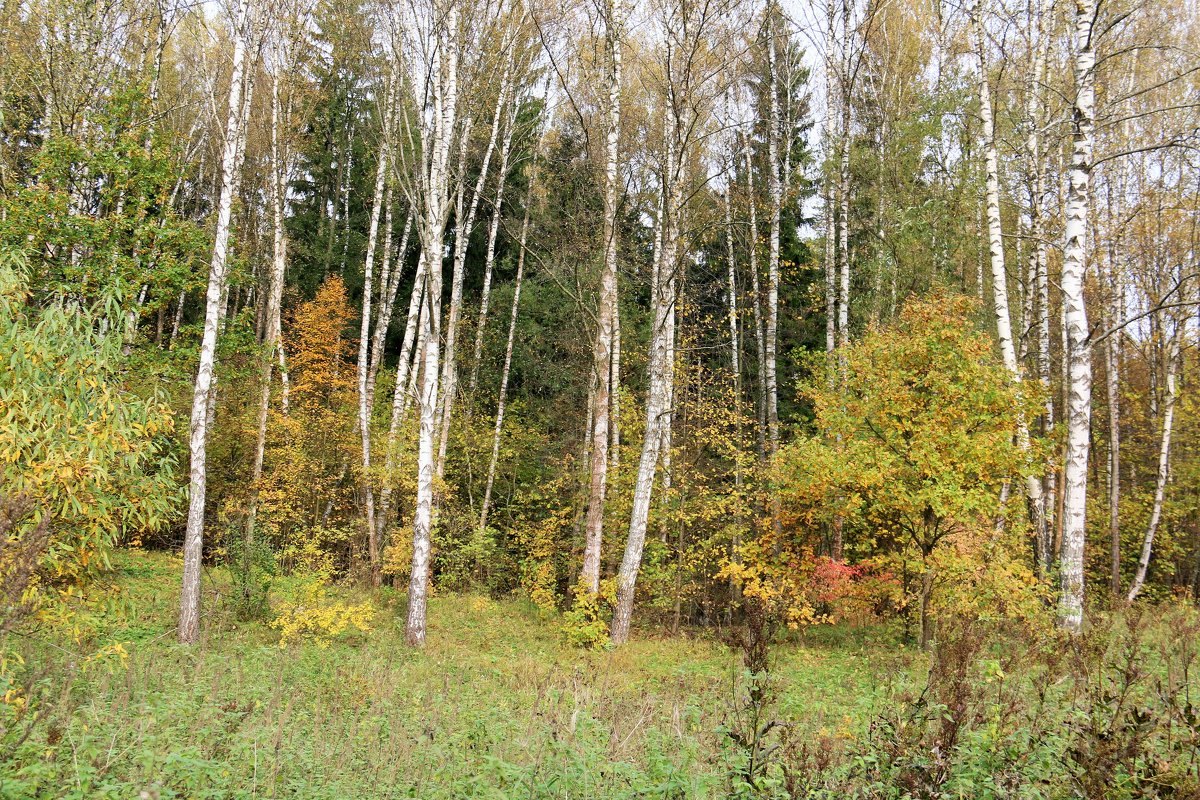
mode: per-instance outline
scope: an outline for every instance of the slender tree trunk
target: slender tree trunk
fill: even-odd
[[[508,383],[510,373],[524,268],[528,227],[530,212],[527,200],[520,238],[515,282],[504,361],[502,369],[495,423],[493,433],[492,447],[484,495],[482,500],[479,525],[479,536],[482,541],[486,537],[487,523],[499,455],[502,428],[505,414]]]
[[[1110,544],[1110,588],[1114,597],[1119,596],[1121,589],[1120,483],[1121,466],[1120,461],[1120,402],[1119,379],[1119,333],[1113,333],[1105,343],[1105,378],[1109,442],[1108,457],[1109,532]],[[1117,272],[1114,249],[1110,247],[1110,290],[1115,295],[1109,304],[1108,317],[1112,326],[1119,324],[1119,304],[1115,297],[1122,287]]]
[[[380,298],[370,345],[370,357],[368,369],[367,392],[370,404],[374,405],[378,373],[383,361],[387,335],[391,326],[397,294],[405,263],[405,255],[410,237],[412,221],[411,213],[407,218],[398,250],[393,251],[391,245],[393,234],[393,214],[390,198],[385,201],[386,208],[385,233],[383,252],[383,267],[380,279]]]
[[[619,284],[614,301],[613,314],[613,336],[612,343],[610,401],[610,468],[615,469],[620,465],[620,409],[621,401],[620,392],[621,346],[622,342],[621,331],[619,293]]]
[[[832,156],[836,151],[836,114],[837,74],[835,46],[836,38],[835,0],[826,0],[827,24],[825,42],[825,81],[826,107],[824,136],[828,162],[823,180],[824,229],[824,268],[826,324],[826,351],[831,354],[837,346],[837,288],[838,284],[837,227],[837,213],[832,165]]]
[[[442,380],[443,386],[441,428],[437,456],[437,474],[439,478],[444,474],[446,452],[449,440],[450,426],[457,387],[457,333],[461,315],[462,295],[467,248],[488,174],[490,164],[499,135],[503,113],[512,89],[511,79],[512,67],[510,59],[506,64],[494,113],[488,142],[465,220],[460,213],[456,219],[455,256],[450,305],[447,328]],[[465,168],[460,156],[460,173]]]
[[[987,72],[986,45],[979,9],[975,7],[970,15],[980,66],[978,87],[982,125],[982,143],[984,151],[986,232],[993,293],[993,308],[1003,364],[1014,380],[1021,380],[1014,341],[1009,302],[1001,218],[998,155],[995,139],[990,84]]]
[[[424,325],[425,343],[424,372],[420,398],[421,418],[418,452],[418,475],[414,522],[413,553],[406,626],[406,642],[412,646],[422,647],[425,643],[427,600],[431,561],[431,540],[435,474],[435,443],[439,387],[440,301],[442,286],[442,258],[447,210],[448,153],[455,126],[458,97],[458,5],[450,1],[437,21],[433,76],[433,138],[426,201],[426,217],[422,232],[422,243],[426,258],[429,312]]]
[[[980,66],[979,93],[985,168],[985,201],[990,268],[993,288],[993,306],[1003,364],[1021,393],[1022,375],[1016,352],[1010,309],[1001,217],[998,156],[995,134],[986,46],[980,8],[974,8],[970,14]],[[1044,500],[1040,478],[1030,473],[1026,479],[1026,494],[1035,536],[1040,539],[1044,524]],[[1029,435],[1024,413],[1018,408],[1017,423],[1018,445],[1022,452],[1028,454],[1030,447]]]
[[[1121,352],[1123,333],[1112,333],[1105,343],[1105,376],[1109,440],[1108,479],[1110,558],[1110,587],[1114,598],[1121,595],[1121,547],[1120,514],[1121,481],[1120,388]],[[1124,315],[1124,277],[1117,251],[1121,233],[1116,220],[1124,195],[1127,190],[1124,165],[1118,165],[1108,181],[1107,199],[1109,227],[1107,248],[1108,284],[1109,295],[1107,310],[1110,326],[1118,326]],[[1139,55],[1135,52],[1132,63],[1120,92],[1123,97],[1133,90]],[[1118,125],[1118,134],[1123,138],[1128,135],[1127,123],[1121,121]]]
[[[411,376],[418,374],[423,344],[417,342],[419,330],[424,331],[424,321],[427,305],[425,301],[424,284],[426,273],[423,254],[419,260],[407,312],[405,332],[397,368],[393,392],[391,416],[386,442],[383,486],[381,490],[380,509],[377,515],[378,537],[382,543],[392,516],[393,474],[395,469],[396,451],[399,434],[412,393]]]
[[[767,8],[768,37],[769,111],[767,140],[768,156],[768,188],[771,203],[769,229],[767,318],[765,336],[766,358],[766,376],[769,452],[772,457],[777,453],[780,441],[777,376],[777,346],[779,303],[781,214],[782,210],[782,189],[780,180],[779,137],[780,116],[778,98],[778,70],[776,49],[775,10],[773,3],[769,2]],[[773,490],[772,515],[776,533],[780,532],[780,520]]]
[[[245,124],[242,94],[246,55],[246,31],[250,0],[240,0],[234,37],[234,47],[222,165],[222,186],[217,208],[217,217],[206,299],[206,313],[192,407],[189,444],[191,458],[189,507],[184,547],[184,562],[178,635],[180,643],[191,644],[199,639],[201,594],[200,577],[202,557],[207,475],[206,468],[208,421],[221,305],[225,287],[232,204],[237,182],[240,133]]]
[[[375,520],[374,491],[371,478],[371,439],[370,435],[372,402],[368,389],[368,382],[371,332],[370,327],[372,308],[374,268],[381,214],[387,197],[386,184],[389,164],[390,124],[385,122],[381,136],[372,208],[369,225],[364,270],[364,279],[357,368],[358,414],[358,426],[361,439],[362,488],[367,530],[368,552],[372,583],[376,586],[381,584],[380,563],[380,551]],[[395,106],[393,99],[395,83],[389,90],[389,101],[385,106],[385,119],[389,118]],[[384,261],[389,256],[385,248]]]
[[[286,359],[286,354],[284,344],[281,337],[277,343],[276,350],[278,357],[278,364],[280,372],[281,388],[281,410],[284,416],[287,417],[290,409],[290,382]]]
[[[732,186],[728,186],[723,196],[728,282],[728,318],[730,342],[730,367],[733,380],[735,427],[735,443],[734,480],[737,508],[740,508],[744,485],[740,453],[742,446],[742,389],[737,280],[737,266],[730,193]],[[740,513],[735,513],[730,555],[735,563],[740,563],[740,554],[743,519]],[[736,601],[739,593],[737,579],[731,579],[731,598]],[[734,152],[731,156],[731,161],[737,156]],[[735,173],[731,167],[730,176]]]
[[[932,636],[932,632],[929,612],[933,586],[933,568],[928,562],[927,556],[923,556],[922,565],[921,584],[919,594],[919,647],[923,650],[928,649]]]
[[[842,61],[841,88],[841,122],[840,137],[839,200],[841,208],[839,292],[838,303],[838,346],[844,348],[849,344],[849,314],[851,273],[849,235],[850,203],[851,93],[850,81],[851,63],[852,0],[843,0]],[[838,359],[844,373],[844,359]]]
[[[634,492],[628,537],[617,580],[617,602],[611,627],[611,641],[617,645],[623,644],[629,636],[637,578],[641,563],[652,498],[655,474],[664,440],[673,389],[673,364],[671,360],[675,332],[673,328],[679,239],[678,215],[681,204],[682,189],[678,175],[680,154],[676,151],[675,142],[682,123],[669,112],[672,119],[668,127],[666,167],[663,172],[662,252],[652,291],[654,315],[648,371],[648,388],[645,432]]]
[[[667,344],[667,356],[669,387],[665,416],[662,426],[662,442],[660,446],[660,462],[662,477],[662,502],[664,509],[669,499],[669,493],[673,484],[674,475],[672,466],[673,452],[673,439],[675,402],[674,369],[676,362],[678,328],[677,323],[677,310],[673,303],[668,312],[667,328],[673,333]],[[666,534],[666,520],[663,524],[664,537]]]
[[[342,219],[343,227],[342,246],[339,269],[339,274],[344,280],[347,263],[351,221],[350,206],[351,187],[353,180],[354,150],[353,146],[355,133],[353,125],[351,125],[345,154],[346,160],[342,190]]]
[[[264,313],[265,330],[260,379],[260,393],[257,414],[257,428],[251,485],[251,493],[247,517],[244,557],[248,558],[253,539],[258,501],[258,485],[262,476],[264,462],[269,404],[274,363],[281,336],[281,304],[287,257],[287,243],[284,222],[284,208],[287,177],[287,158],[280,143],[279,63],[272,77],[272,109],[271,142],[272,158],[271,187],[273,242],[273,258]]]
[[[1083,287],[1086,269],[1086,240],[1088,224],[1089,186],[1094,144],[1094,75],[1095,57],[1092,40],[1092,25],[1095,15],[1095,0],[1075,0],[1074,63],[1076,94],[1073,111],[1073,148],[1065,215],[1062,285],[1069,350],[1069,400],[1067,412],[1067,443],[1064,488],[1065,492],[1062,535],[1060,623],[1068,630],[1076,633],[1082,628],[1084,599],[1084,551],[1086,528],[1086,502],[1092,384],[1091,349]]]
[[[606,7],[606,47],[609,60],[604,209],[604,261],[601,275],[596,337],[593,344],[593,376],[595,391],[591,429],[589,500],[585,528],[585,547],[580,579],[583,588],[594,595],[599,589],[605,499],[607,484],[613,332],[617,292],[617,218],[619,194],[619,141],[621,112],[623,24],[622,0],[608,0]]]
[[[441,404],[438,414],[440,432],[435,459],[435,471],[439,480],[444,474],[444,458],[450,433],[450,407],[453,403],[451,382],[456,370],[454,359],[465,274],[465,259],[474,220],[472,212],[469,221],[465,206],[466,186],[466,160],[468,152],[469,132],[473,124],[472,119],[468,116],[461,135],[458,162],[458,171],[454,217],[455,223],[455,235],[451,279],[451,290],[446,339],[447,349],[442,351]]]
[[[758,391],[757,406],[758,425],[756,430],[759,459],[765,460],[767,453],[767,423],[766,350],[757,253],[757,206],[753,178],[753,167],[751,148],[747,137],[744,150],[747,178],[748,213],[748,247],[749,269],[751,276],[752,305],[756,342]]]
[[[485,254],[485,269],[482,289],[479,315],[476,328],[468,390],[468,394],[473,397],[476,391],[485,330],[488,317],[497,237],[503,215],[503,202],[513,135],[516,120],[517,104],[515,100],[509,112],[502,141],[496,191]]]
[[[168,341],[167,350],[173,350],[175,342],[178,336],[186,303],[187,294],[185,290],[181,290],[179,296],[173,318],[171,330]]]
[[[1027,321],[1027,329],[1036,326],[1038,339],[1037,362],[1038,377],[1045,397],[1045,407],[1042,417],[1042,435],[1049,436],[1053,427],[1054,407],[1050,386],[1049,286],[1047,271],[1047,252],[1044,227],[1044,202],[1045,166],[1040,133],[1045,114],[1042,100],[1048,39],[1044,31],[1049,0],[1034,0],[1030,4],[1030,37],[1033,44],[1033,58],[1026,100],[1026,155],[1032,177],[1030,184],[1030,230],[1031,244],[1029,249],[1032,280],[1028,290],[1031,297],[1030,308],[1036,308],[1036,320]],[[1039,576],[1044,579],[1048,576],[1051,564],[1053,522],[1055,507],[1054,469],[1036,477],[1043,484],[1040,525],[1035,527],[1035,554]]]
[[[1171,339],[1165,375],[1165,390],[1162,406],[1162,425],[1154,499],[1139,560],[1127,598],[1128,602],[1133,602],[1139,595],[1144,585],[1151,556],[1154,539],[1161,521],[1166,487],[1169,477],[1169,464],[1175,409],[1177,397],[1177,376],[1180,366],[1181,339],[1183,335],[1183,325],[1178,323]]]

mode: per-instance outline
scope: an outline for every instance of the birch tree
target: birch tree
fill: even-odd
[[[610,630],[611,641],[618,645],[628,640],[657,467],[667,438],[674,387],[676,316],[682,262],[688,255],[685,223],[688,180],[694,177],[694,149],[699,146],[700,120],[712,114],[714,103],[725,91],[717,78],[728,64],[728,32],[718,29],[718,21],[736,10],[735,4],[701,4],[680,0],[661,7],[662,53],[663,152],[659,177],[661,210],[657,224],[662,243],[651,283],[653,319],[648,362],[644,436],[634,488],[628,536],[617,578],[617,601]]]
[[[209,269],[204,325],[194,389],[189,433],[190,467],[189,504],[184,545],[184,559],[178,636],[181,643],[192,644],[198,640],[200,631],[200,573],[202,557],[207,479],[207,444],[218,331],[226,286],[228,249],[231,230],[232,205],[244,152],[240,146],[247,110],[243,103],[243,85],[246,74],[248,24],[251,15],[250,0],[239,0],[233,27],[233,48],[221,170],[221,190],[218,202],[213,248]]]
[[[507,107],[509,96],[513,91],[513,34],[506,31],[499,56],[504,60],[503,72],[493,112],[491,125],[480,171],[470,197],[468,210],[464,214],[462,181],[465,181],[465,155],[468,130],[463,131],[463,148],[459,161],[459,200],[456,212],[456,229],[451,294],[445,341],[445,354],[442,379],[444,389],[441,402],[441,424],[437,458],[437,476],[443,476],[451,422],[457,387],[457,336],[461,314],[463,283],[465,276],[467,248]]]
[[[506,408],[507,394],[522,284],[523,280],[529,223],[529,197],[527,203],[522,224],[518,247],[517,270],[514,282],[513,294],[505,352],[497,403],[497,408],[492,439],[492,445],[478,528],[481,540],[486,534],[488,517],[499,457],[501,436]]]
[[[1166,367],[1164,396],[1161,407],[1161,432],[1159,443],[1155,486],[1150,516],[1144,536],[1138,563],[1126,598],[1128,602],[1133,602],[1143,590],[1151,557],[1155,537],[1161,522],[1167,484],[1170,474],[1170,457],[1178,388],[1178,375],[1181,363],[1181,343],[1184,333],[1182,323],[1176,318],[1170,339]]]
[[[371,333],[370,329],[373,293],[373,275],[381,215],[388,193],[386,187],[389,169],[391,121],[397,78],[394,74],[389,77],[387,95],[383,107],[384,124],[380,139],[372,208],[370,219],[363,275],[364,279],[357,365],[358,416],[357,421],[361,445],[361,482],[367,530],[369,560],[373,584],[380,584],[380,548],[375,518],[374,490],[371,481],[371,414],[373,399],[370,395],[368,382]],[[384,247],[384,260],[388,258]]]
[[[403,19],[401,41],[412,35],[414,42],[407,52],[412,60],[409,82],[415,90],[411,105],[420,111],[417,121],[408,113],[400,121],[421,140],[420,159],[407,164],[406,174],[416,179],[403,182],[413,207],[422,210],[418,228],[422,246],[426,312],[421,317],[421,335],[425,344],[419,397],[420,423],[418,440],[417,485],[413,523],[413,546],[405,640],[413,647],[425,645],[427,600],[431,561],[438,400],[439,396],[442,272],[445,230],[450,200],[449,153],[455,135],[459,95],[460,24],[458,0],[432,0],[429,6],[421,8],[417,19]]]
[[[272,229],[272,259],[263,313],[265,325],[262,345],[263,349],[260,371],[260,390],[256,420],[256,435],[251,483],[252,491],[247,514],[245,552],[243,557],[248,558],[255,527],[258,499],[257,484],[262,478],[265,455],[268,415],[274,366],[277,358],[286,381],[286,368],[282,346],[281,310],[288,255],[288,244],[285,223],[286,192],[292,158],[288,144],[286,110],[282,107],[280,91],[281,74],[291,62],[294,44],[284,41],[284,32],[278,30],[272,51],[274,59],[271,81],[271,153],[270,190]]]
[[[593,346],[592,379],[596,388],[592,403],[589,497],[585,533],[585,545],[580,584],[594,596],[599,590],[600,566],[605,498],[607,483],[613,338],[617,299],[617,222],[619,191],[619,145],[621,120],[622,52],[624,32],[623,0],[606,0],[602,11],[605,29],[605,49],[608,59],[604,189],[603,259],[597,315],[597,328]]]
[[[971,25],[975,40],[980,69],[978,86],[984,155],[985,179],[985,199],[988,248],[993,293],[993,307],[1002,361],[1013,382],[1018,385],[1018,397],[1022,376],[1015,345],[1009,298],[1000,204],[999,156],[996,141],[984,24],[982,16],[982,2],[971,10]],[[1036,540],[1042,541],[1044,523],[1042,485],[1039,476],[1031,474],[1026,477],[1026,493]],[[1018,443],[1023,452],[1028,452],[1030,445],[1028,429],[1023,415],[1018,415]]]
[[[838,278],[837,221],[835,204],[834,183],[832,169],[827,167],[822,181],[824,228],[823,234],[824,250],[825,310],[826,315],[825,346],[827,353],[832,353],[837,345],[837,294]],[[837,91],[836,30],[835,0],[826,0],[826,24],[824,30],[825,111],[823,133],[827,161],[831,163],[836,141],[835,96]]]
[[[1077,632],[1082,629],[1084,596],[1084,550],[1086,533],[1087,477],[1092,391],[1091,346],[1083,287],[1087,263],[1086,239],[1089,219],[1089,186],[1093,157],[1095,113],[1093,26],[1096,9],[1094,0],[1075,0],[1073,72],[1075,89],[1072,116],[1072,150],[1064,217],[1064,243],[1061,281],[1065,319],[1068,399],[1066,413],[1067,432],[1062,529],[1060,622],[1068,631]]]
[[[765,333],[768,430],[771,457],[778,451],[780,440],[778,405],[777,351],[779,304],[781,218],[783,201],[783,189],[781,185],[779,83],[779,67],[777,63],[777,27],[781,21],[779,12],[774,3],[769,1],[765,13],[769,100],[767,125],[768,187],[770,202],[766,328]],[[779,516],[776,508],[773,517],[777,530],[779,525]]]

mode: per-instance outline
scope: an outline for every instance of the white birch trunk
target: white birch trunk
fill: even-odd
[[[1089,202],[1089,186],[1094,144],[1094,75],[1095,57],[1092,40],[1092,23],[1095,16],[1095,0],[1075,0],[1074,63],[1076,94],[1073,112],[1073,146],[1065,213],[1062,288],[1069,351],[1067,427],[1061,569],[1060,624],[1075,633],[1082,629],[1084,600],[1084,552],[1086,528],[1086,503],[1092,383],[1091,349],[1084,293]]]
[[[1022,375],[1016,352],[1010,308],[1001,216],[998,155],[994,129],[994,122],[986,47],[981,8],[972,9],[971,20],[979,62],[979,95],[985,168],[985,203],[989,259],[993,293],[993,307],[1003,364],[1018,388],[1019,398]],[[1031,473],[1026,478],[1026,494],[1036,538],[1040,539],[1044,524],[1044,504],[1041,479]],[[1023,414],[1018,408],[1017,425],[1018,446],[1024,454],[1029,452],[1030,443],[1027,424]],[[1000,505],[1002,513],[1005,504],[1002,498]],[[1003,512],[998,519],[1003,521]]]
[[[434,6],[437,13],[433,73],[433,135],[429,174],[426,183],[426,219],[422,229],[422,242],[426,260],[429,313],[423,326],[425,337],[424,371],[420,399],[421,418],[418,451],[418,476],[414,520],[413,552],[406,625],[406,642],[412,646],[422,647],[425,641],[428,588],[431,564],[431,541],[435,475],[435,443],[439,386],[439,367],[440,301],[442,286],[442,262],[446,216],[448,209],[448,154],[455,126],[458,97],[458,6],[451,1],[442,15],[440,6]]]
[[[645,432],[635,485],[628,536],[617,580],[617,601],[610,634],[613,643],[618,646],[628,640],[638,575],[644,548],[656,470],[666,437],[673,387],[674,311],[679,240],[678,216],[682,192],[678,162],[681,157],[676,151],[675,145],[682,123],[669,112],[672,124],[668,127],[666,165],[663,171],[662,234],[661,255],[652,290],[654,314],[650,354],[647,367],[648,387]]]
[[[1031,245],[1029,250],[1032,278],[1029,292],[1031,299],[1030,308],[1037,308],[1036,321],[1029,319],[1027,326],[1036,328],[1038,338],[1037,361],[1038,377],[1046,399],[1042,422],[1042,435],[1049,435],[1053,427],[1054,405],[1050,390],[1049,288],[1047,270],[1047,253],[1044,228],[1044,194],[1045,168],[1040,133],[1044,115],[1042,100],[1048,39],[1044,31],[1048,0],[1036,0],[1031,6],[1030,36],[1033,52],[1033,60],[1026,100],[1026,155],[1032,176],[1030,191],[1030,229]],[[1035,550],[1038,574],[1044,579],[1049,573],[1051,559],[1053,519],[1055,507],[1053,469],[1037,477],[1043,488],[1040,525],[1035,527]]]
[[[516,101],[509,113],[502,142],[493,214],[490,222],[485,253],[485,268],[479,314],[475,334],[468,394],[473,397],[477,387],[480,362],[482,356],[483,338],[489,313],[491,289],[495,256],[496,242],[503,212],[503,202],[517,108]]]
[[[373,293],[374,266],[381,214],[387,194],[385,187],[388,170],[390,125],[386,121],[381,136],[364,267],[364,280],[357,365],[358,425],[361,441],[362,487],[368,538],[368,552],[372,581],[375,586],[380,585],[379,545],[375,520],[374,492],[371,480],[371,447],[370,426],[372,403],[368,390],[370,335]],[[392,113],[395,103],[385,103],[385,119]],[[389,88],[389,101],[393,90]]]
[[[1152,508],[1135,574],[1126,599],[1132,603],[1138,596],[1144,586],[1156,533],[1161,521],[1166,487],[1169,477],[1169,466],[1175,409],[1177,397],[1177,375],[1180,365],[1181,339],[1183,335],[1183,326],[1177,323],[1171,342],[1166,368],[1164,397],[1162,404],[1162,427],[1159,450],[1155,490]]]
[[[181,643],[192,644],[199,639],[201,594],[200,575],[202,557],[207,474],[206,469],[208,422],[222,300],[225,286],[232,205],[240,164],[238,160],[240,133],[244,126],[242,94],[246,55],[246,23],[249,11],[249,0],[240,0],[236,17],[229,98],[222,163],[222,187],[218,202],[217,216],[206,298],[206,314],[194,391],[189,435],[190,463],[190,483],[189,506],[184,546],[184,556],[178,636]]]
[[[620,447],[621,433],[620,426],[621,404],[621,350],[622,342],[619,295],[619,284],[615,296],[613,311],[613,325],[612,352],[610,370],[611,379],[610,394],[610,469],[616,469],[620,462]]]
[[[757,205],[753,180],[753,166],[748,136],[744,151],[747,177],[748,219],[748,254],[756,348],[758,393],[757,402],[757,425],[756,434],[759,458],[766,459],[767,419],[766,358],[765,338],[757,252]]]
[[[594,595],[599,591],[600,567],[604,510],[607,482],[613,333],[617,286],[617,205],[619,197],[619,139],[621,112],[623,21],[622,0],[610,0],[606,6],[606,47],[609,61],[604,202],[604,261],[602,269],[596,334],[593,346],[593,379],[595,383],[594,410],[591,421],[590,474],[589,498],[585,527],[585,545],[580,580],[582,587]]]
[[[777,344],[778,326],[780,241],[781,231],[782,191],[780,181],[779,142],[780,113],[778,99],[778,73],[774,11],[773,3],[767,3],[768,28],[769,111],[767,139],[768,155],[768,188],[770,199],[767,305],[765,338],[766,356],[766,377],[769,453],[772,457],[777,453],[780,441],[777,376]],[[773,520],[778,532],[780,522],[777,510],[773,508]]]
[[[371,342],[371,355],[368,370],[368,396],[374,404],[378,373],[382,364],[386,343],[386,338],[391,326],[395,303],[404,269],[405,257],[411,233],[412,221],[411,213],[407,216],[404,229],[398,249],[393,251],[391,247],[392,231],[392,209],[389,202],[385,231],[383,271],[380,280],[381,295]]]
[[[733,186],[727,186],[723,196],[728,282],[728,318],[730,342],[730,367],[733,379],[735,426],[735,447],[740,454],[742,444],[742,391],[737,280],[736,251],[734,239],[730,191]],[[734,520],[734,532],[731,544],[731,558],[737,563],[740,559],[741,533],[742,518],[739,513]],[[744,485],[740,456],[734,456],[735,503],[740,504]],[[737,593],[737,582],[735,578],[731,583],[735,600]],[[731,168],[730,175],[735,174]]]
[[[851,55],[850,45],[852,26],[851,0],[843,0],[842,58],[840,107],[841,111],[839,183],[839,197],[841,224],[839,236],[840,265],[838,295],[838,346],[844,348],[849,344],[849,315],[851,270],[849,236],[850,185],[851,109],[850,87]],[[839,362],[844,372],[844,358]]]
[[[169,336],[167,349],[172,350],[179,333],[185,306],[187,294],[186,289],[180,291],[175,312],[173,316],[171,331]]]
[[[1108,459],[1108,482],[1110,557],[1110,588],[1114,596],[1120,595],[1121,586],[1120,490],[1121,461],[1119,369],[1119,358],[1120,332],[1113,332],[1105,343],[1105,378],[1109,440]],[[1110,244],[1108,261],[1111,297],[1108,310],[1109,325],[1116,326],[1121,321],[1117,293],[1123,290],[1115,257],[1115,246]],[[1169,381],[1168,391],[1174,391]]]
[[[837,212],[835,207],[834,184],[831,156],[836,152],[836,115],[835,95],[837,88],[835,47],[836,35],[835,0],[826,0],[826,27],[824,64],[825,70],[825,101],[824,136],[828,163],[822,184],[824,197],[824,268],[826,324],[826,352],[832,354],[837,344]]]
[[[510,373],[524,269],[526,246],[530,212],[527,201],[520,237],[517,267],[504,360],[501,375],[496,416],[493,432],[492,447],[479,521],[479,536],[481,541],[486,538],[487,522],[499,455],[502,429],[506,407],[507,391]]]
[[[451,294],[445,345],[445,352],[442,378],[441,425],[436,464],[438,478],[443,477],[451,422],[457,387],[457,333],[461,316],[462,296],[467,248],[488,174],[491,161],[499,135],[503,113],[511,87],[511,62],[506,63],[489,136],[480,171],[472,193],[469,208],[464,219],[460,210],[455,222],[457,226]],[[465,135],[464,146],[460,159],[459,171],[465,171]]]
[[[419,328],[423,330],[425,301],[424,286],[425,274],[423,256],[419,261],[407,313],[405,333],[397,366],[390,421],[385,448],[385,465],[379,512],[377,516],[378,539],[382,543],[392,516],[393,474],[395,469],[396,451],[399,435],[412,394],[410,374],[415,376],[419,371],[421,347],[417,342]]]
[[[736,255],[733,234],[733,225],[731,204],[728,187],[723,197],[728,280],[727,292],[728,310],[728,319],[731,353],[730,357],[731,371],[738,389],[736,401],[740,408],[740,378],[741,374],[740,361],[739,324],[737,301]]]
[[[262,476],[265,454],[268,414],[274,362],[281,338],[281,304],[287,257],[287,244],[284,220],[287,173],[287,157],[280,143],[279,65],[275,65],[277,71],[272,77],[272,105],[271,142],[272,158],[271,185],[273,253],[265,311],[265,330],[261,371],[256,440],[251,485],[251,496],[247,516],[246,537],[247,553],[253,538],[258,500],[258,485]]]

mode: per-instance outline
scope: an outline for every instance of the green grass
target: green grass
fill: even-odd
[[[87,668],[74,679],[71,699],[46,718],[0,773],[0,797],[180,797],[431,798],[488,797],[724,797],[728,774],[726,738],[719,732],[734,704],[739,655],[705,636],[664,638],[645,635],[620,650],[592,652],[567,647],[552,617],[519,600],[495,602],[472,596],[435,596],[430,603],[427,647],[419,653],[403,645],[403,601],[388,591],[376,598],[380,606],[370,634],[331,643],[278,646],[278,632],[260,623],[238,623],[221,609],[230,588],[222,572],[204,575],[208,620],[203,643],[188,649],[173,641],[179,561],[160,553],[121,552],[116,565],[125,602],[99,620],[94,648],[121,642],[128,659]],[[861,736],[880,695],[881,652],[864,645],[834,647],[799,643],[780,648],[776,670],[780,712],[845,737]],[[64,651],[27,641],[27,659],[68,660]],[[907,672],[911,662],[887,657],[890,671]]]
[[[12,703],[0,704],[0,798],[708,798],[1033,799],[1200,797],[1200,614],[1182,605],[1090,617],[1095,621],[1079,639],[972,620],[945,620],[944,639],[930,657],[902,644],[893,629],[811,627],[774,646],[766,703],[752,705],[739,654],[703,630],[668,638],[646,628],[619,651],[583,651],[566,645],[559,618],[520,601],[496,601],[473,595],[436,595],[430,603],[427,647],[418,652],[403,644],[404,596],[394,591],[336,590],[342,600],[375,605],[374,628],[329,642],[279,646],[279,632],[263,622],[241,623],[230,612],[231,581],[223,571],[205,572],[206,627],[202,643],[188,648],[174,642],[180,562],[166,555],[131,551],[117,554],[115,579],[120,598],[88,621],[92,636],[82,645],[31,634],[9,638],[36,690],[30,712],[14,720]],[[120,644],[128,655],[87,662],[86,655]],[[283,580],[275,588],[286,597],[297,582]]]

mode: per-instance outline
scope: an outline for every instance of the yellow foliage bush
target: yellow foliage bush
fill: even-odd
[[[811,564],[799,563],[785,553],[777,557],[757,541],[743,543],[739,549],[738,558],[726,561],[716,578],[737,583],[744,599],[759,603],[769,618],[777,620],[793,630],[800,627],[825,622],[825,618],[817,614],[807,597],[811,574]]]
[[[609,629],[607,620],[611,617],[616,599],[616,587],[615,578],[601,581],[598,593],[593,594],[581,581],[573,586],[574,601],[572,607],[562,615],[562,632],[569,644],[575,647],[598,649],[608,642]]]
[[[351,604],[329,598],[326,582],[319,578],[304,583],[295,598],[279,603],[276,616],[269,625],[280,631],[280,647],[285,648],[296,642],[309,641],[323,648],[328,647],[332,640],[348,631],[355,630],[361,633],[369,633],[376,611],[370,602]]]
[[[476,596],[471,599],[469,606],[471,611],[478,614],[487,614],[493,612],[497,606],[496,602],[485,596]]]

